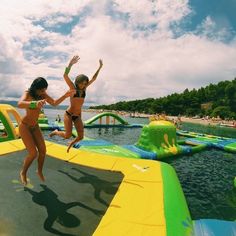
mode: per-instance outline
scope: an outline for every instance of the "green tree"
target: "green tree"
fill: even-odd
[[[231,118],[234,117],[234,113],[231,111],[229,106],[218,106],[220,107],[216,107],[213,111],[212,110],[211,117],[218,117],[218,116],[223,119],[227,118]]]

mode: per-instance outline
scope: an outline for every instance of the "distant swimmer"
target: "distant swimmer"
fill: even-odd
[[[55,121],[56,121],[60,123],[61,122],[61,118],[59,114],[58,114]]]

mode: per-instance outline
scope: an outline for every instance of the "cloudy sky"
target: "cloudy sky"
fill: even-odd
[[[73,55],[79,55],[81,59],[72,69],[71,74],[72,80],[78,74],[82,73],[88,75],[90,79],[99,66],[99,58],[103,59],[104,66],[95,83],[88,88],[86,100],[87,104],[107,104],[123,100],[130,100],[164,96],[176,92],[181,92],[186,88],[197,88],[223,80],[231,80],[236,77],[236,0],[116,0],[72,0],[68,1],[58,0],[23,0],[1,0],[0,17],[0,99],[18,99],[36,77],[41,76],[46,78],[49,83],[48,93],[55,98],[63,94],[68,89],[62,77],[66,65]]]

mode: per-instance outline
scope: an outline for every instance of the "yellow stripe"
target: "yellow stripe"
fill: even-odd
[[[114,197],[106,213],[100,223],[94,234],[95,236],[110,235],[132,235],[136,236],[151,235],[166,235],[166,227],[164,214],[163,195],[163,189],[160,165],[158,162],[141,160],[120,159],[115,165],[113,169],[117,171],[121,171],[125,176],[123,181],[118,191]],[[142,169],[142,167],[147,167],[148,164],[149,169]]]
[[[1,142],[0,145],[0,155],[1,155],[13,152],[18,151],[18,148],[13,145],[9,142]]]

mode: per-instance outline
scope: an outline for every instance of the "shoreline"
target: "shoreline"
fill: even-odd
[[[236,128],[236,123],[233,123],[236,121],[229,121],[223,120],[219,118],[212,119],[210,118],[197,118],[181,116],[180,117],[176,116],[169,116],[167,115],[165,116],[166,120],[176,123],[174,122],[184,122],[196,124],[199,124],[207,126],[219,126],[223,127]],[[122,111],[109,110],[95,109],[83,109],[83,111],[88,112],[102,113],[103,112],[112,112],[125,117],[138,118],[142,118],[151,119],[156,117],[156,115],[150,114],[138,113]]]

